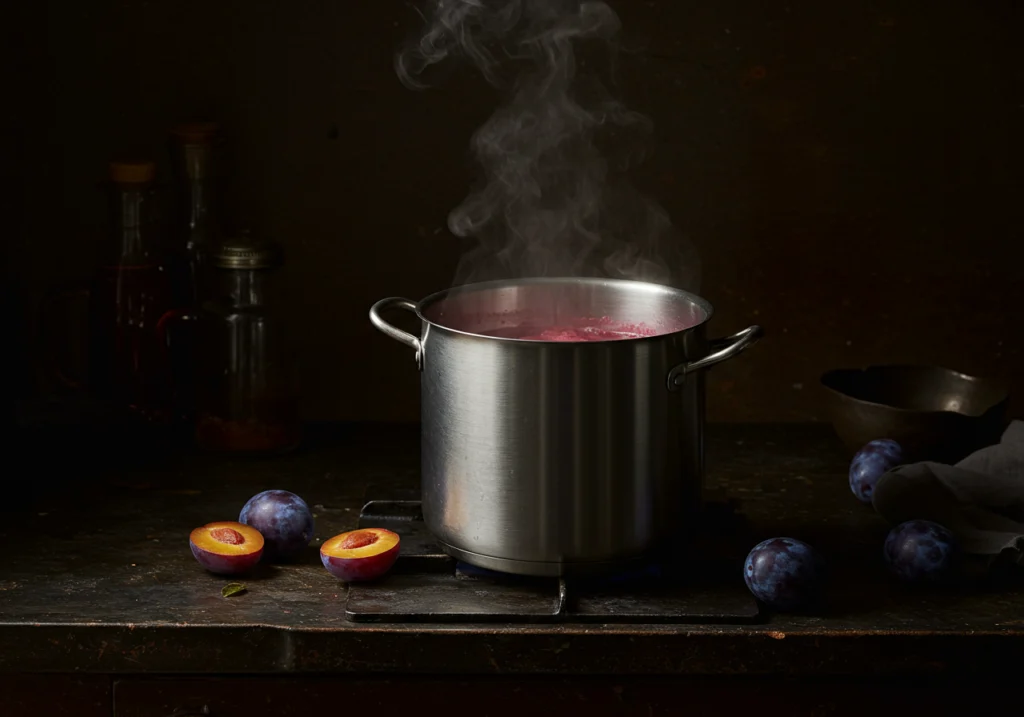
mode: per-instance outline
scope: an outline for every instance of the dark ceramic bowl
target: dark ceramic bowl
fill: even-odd
[[[828,396],[828,413],[834,429],[852,455],[871,440],[886,438],[895,440],[903,446],[907,462],[930,460],[949,463],[958,461],[973,451],[998,441],[1005,426],[1005,412],[1009,396],[1006,386],[998,381],[970,376],[940,367],[901,365],[885,365],[858,369],[836,369],[823,374],[821,381]]]

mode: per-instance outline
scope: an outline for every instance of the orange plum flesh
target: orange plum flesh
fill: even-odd
[[[369,581],[380,577],[390,570],[398,558],[400,546],[400,540],[397,534],[389,530],[377,528],[364,528],[337,535],[324,542],[320,551],[323,565],[332,575],[345,582]]]
[[[190,535],[190,547],[195,558],[202,566],[211,572],[222,575],[235,575],[247,572],[258,563],[263,553],[264,540],[260,532],[251,527],[237,522],[223,521],[208,524],[193,530]]]

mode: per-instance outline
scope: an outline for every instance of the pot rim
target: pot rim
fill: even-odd
[[[712,304],[706,299],[696,294],[669,286],[646,281],[592,277],[530,277],[532,278],[491,280],[456,286],[430,294],[416,304],[415,312],[419,319],[431,327],[458,335],[495,341],[545,345],[549,347],[616,344],[640,341],[658,340],[690,331],[706,324],[712,318],[714,311]],[[607,286],[626,286],[654,294],[663,294],[687,300],[703,311],[704,317],[698,322],[679,330],[641,337],[592,341],[575,341],[557,342],[544,340],[493,336],[454,328],[434,321],[426,317],[424,312],[431,306],[453,296],[491,289],[528,285],[561,284],[565,283]]]

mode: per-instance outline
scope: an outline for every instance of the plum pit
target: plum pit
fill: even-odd
[[[215,540],[222,543],[233,545],[241,545],[246,541],[243,535],[234,529],[226,527],[219,527],[210,531],[210,536]]]
[[[379,536],[372,532],[368,531],[355,531],[346,536],[339,546],[343,549],[348,550],[360,548],[368,546],[378,542]]]

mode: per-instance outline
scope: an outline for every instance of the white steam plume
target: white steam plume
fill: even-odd
[[[506,90],[505,101],[473,137],[473,150],[484,175],[475,189],[449,216],[449,227],[455,235],[474,238],[479,244],[462,258],[455,279],[456,285],[492,279],[540,276],[601,276],[637,279],[673,285],[693,291],[698,290],[699,262],[691,244],[674,232],[667,214],[656,202],[632,188],[625,173],[638,153],[636,143],[650,134],[651,122],[610,95],[594,68],[611,63],[620,26],[619,18],[607,3],[596,0],[437,0],[429,1],[425,32],[420,39],[396,57],[396,70],[402,82],[412,89],[424,89],[423,72],[449,58],[469,60],[491,84]],[[577,53],[599,50],[598,62],[581,63]]]

